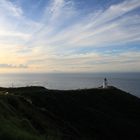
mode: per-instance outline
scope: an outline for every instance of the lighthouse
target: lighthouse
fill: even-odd
[[[108,83],[106,78],[104,78],[103,84],[103,88],[108,88]]]

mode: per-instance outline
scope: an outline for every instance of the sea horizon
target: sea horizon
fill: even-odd
[[[140,72],[109,72],[83,73],[62,73],[58,72],[56,73],[10,73],[0,74],[0,87],[16,87],[35,86],[42,86],[49,89],[68,90],[82,89],[91,88],[96,88],[102,86],[103,80],[106,77],[110,86],[114,86],[129,93],[138,97],[140,97],[140,92],[139,94],[140,89],[139,85],[140,81]]]

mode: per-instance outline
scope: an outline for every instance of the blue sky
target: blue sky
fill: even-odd
[[[72,72],[140,72],[140,4],[140,0],[0,0],[0,50],[0,72]]]

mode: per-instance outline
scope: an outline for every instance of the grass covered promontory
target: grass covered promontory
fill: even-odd
[[[72,90],[62,91],[64,90],[49,90],[43,87],[23,87],[19,88],[0,88],[0,140],[133,140],[140,140],[140,99],[130,94],[116,88],[112,87],[107,89],[97,88],[92,89]]]

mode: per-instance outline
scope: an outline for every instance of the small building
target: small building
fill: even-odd
[[[103,88],[108,88],[108,83],[107,78],[104,78],[103,84]]]

